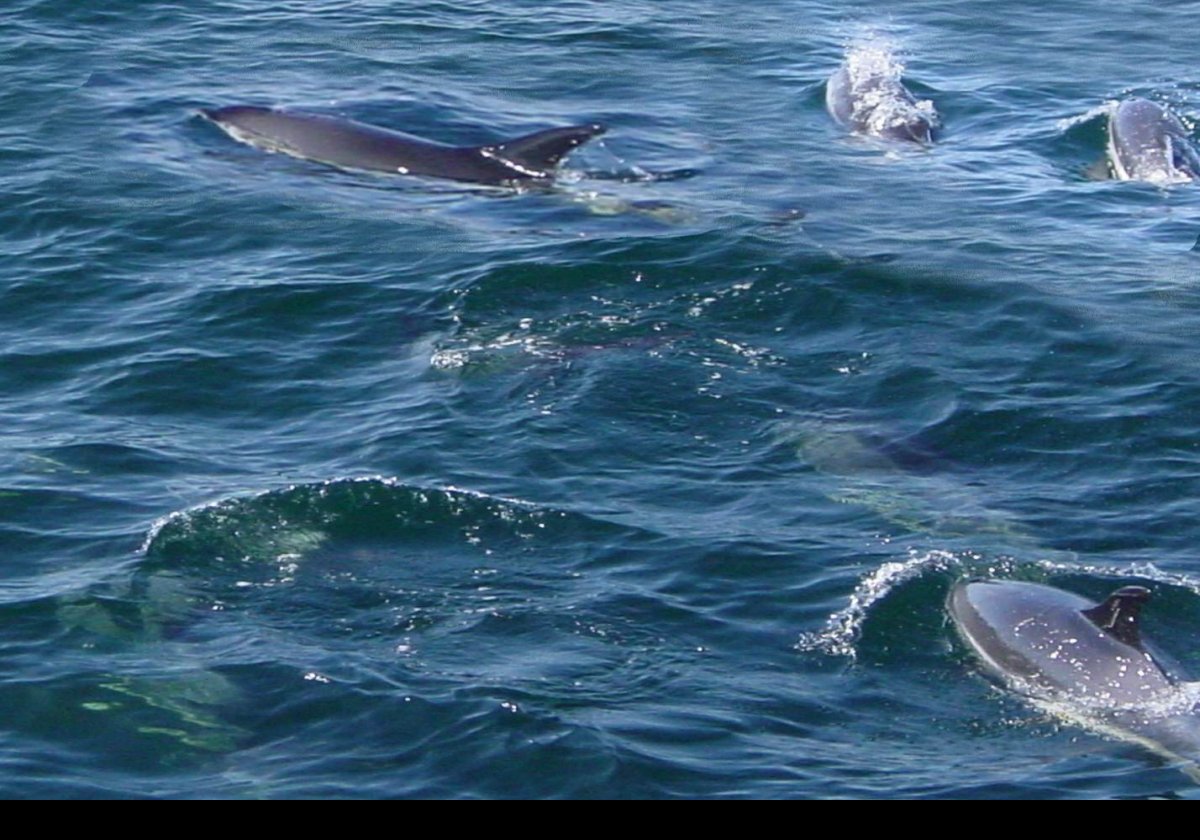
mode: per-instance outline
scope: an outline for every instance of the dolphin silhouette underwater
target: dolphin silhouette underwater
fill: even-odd
[[[930,102],[917,100],[903,83],[898,66],[891,63],[859,60],[853,54],[829,78],[826,85],[826,109],[837,123],[855,132],[884,139],[931,144],[938,115]]]
[[[380,127],[331,116],[253,106],[240,105],[200,110],[200,114],[220,127],[233,138],[269,152],[277,152],[346,169],[423,176],[496,186],[552,182],[562,158],[574,149],[607,130],[602,124],[574,125],[543,130],[493,144],[470,147],[455,147],[432,142]]]
[[[1151,591],[1139,586],[1123,586],[1099,604],[1056,588],[1027,582],[990,580],[957,583],[950,592],[946,608],[960,635],[992,674],[1009,687],[1034,700],[1047,702],[1056,713],[1097,731],[1145,746],[1160,754],[1184,763],[1184,771],[1200,782],[1200,711],[1196,704],[1196,684],[1183,682],[1164,664],[1164,658],[1141,638],[1140,612]]]
[[[1163,184],[1190,182],[1200,178],[1200,159],[1186,129],[1177,116],[1156,103],[1143,99],[1132,99],[1118,103],[1109,114],[1107,156],[1111,175],[1118,180],[1132,180]]]

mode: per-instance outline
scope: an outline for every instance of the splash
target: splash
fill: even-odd
[[[374,476],[327,480],[214,501],[166,516],[153,525],[141,550],[148,560],[169,565],[184,559],[194,568],[199,563],[234,564],[282,563],[289,565],[324,546],[331,539],[389,538],[445,528],[478,538],[484,530],[498,530],[516,538],[533,533],[549,519],[566,515],[521,501],[454,488],[426,488],[407,485],[394,478]]]
[[[855,660],[857,656],[857,643],[874,607],[902,586],[931,574],[960,578],[964,577],[1020,580],[1047,583],[1058,577],[1075,576],[1112,578],[1124,581],[1137,580],[1185,590],[1200,597],[1200,576],[1163,571],[1151,564],[1112,566],[1042,558],[1023,562],[1010,557],[986,558],[977,554],[952,552],[943,550],[921,551],[911,550],[905,560],[885,562],[864,575],[851,593],[847,605],[829,616],[822,630],[802,633],[794,649],[804,652],[815,652]],[[1163,698],[1162,714],[1168,714],[1180,695]],[[1191,690],[1200,691],[1200,683],[1187,683]]]
[[[845,58],[846,67],[851,80],[856,86],[875,79],[901,80],[906,65],[899,56],[896,45],[889,39],[884,36],[876,34],[867,36],[848,45]]]
[[[1124,567],[1120,567],[1042,559],[1034,564],[1048,575],[1057,575],[1078,574],[1093,577],[1107,577],[1125,579],[1133,578],[1187,590],[1200,597],[1200,577],[1183,573],[1169,572],[1160,569],[1151,563],[1139,563]]]
[[[540,320],[526,317],[500,331],[464,328],[459,335],[449,337],[432,350],[429,367],[442,373],[492,373],[508,370],[550,371],[597,354],[626,352],[643,353],[653,356],[667,351],[685,334],[657,321],[646,321],[646,316],[652,314],[621,306],[609,306],[607,301],[598,301],[607,311],[572,313]]]
[[[519,333],[507,332],[485,341],[471,341],[461,346],[436,348],[429,359],[431,368],[441,371],[460,371],[470,366],[488,368],[502,366],[507,359],[527,357],[537,359],[557,360],[563,355],[562,349],[549,339],[527,332],[530,326],[523,323]]]
[[[1109,100],[1101,104],[1093,107],[1081,114],[1063,118],[1056,123],[1056,128],[1059,133],[1066,133],[1075,127],[1089,123],[1097,119],[1109,117],[1117,104],[1117,100]]]
[[[932,101],[916,99],[903,84],[905,65],[896,46],[889,38],[879,35],[869,35],[848,45],[843,66],[845,74],[846,98],[851,102],[851,110],[846,121],[863,134],[881,137],[897,137],[910,134],[911,126],[937,127],[940,123]]]
[[[942,550],[919,554],[914,553],[907,560],[885,563],[863,577],[853,591],[846,607],[830,615],[823,630],[802,634],[794,649],[804,652],[817,652],[854,660],[857,655],[856,645],[868,616],[874,606],[903,584],[929,573],[939,573],[961,569],[961,561],[953,554]]]

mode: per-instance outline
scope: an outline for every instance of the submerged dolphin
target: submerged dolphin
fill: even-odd
[[[826,87],[826,105],[831,116],[840,124],[853,131],[885,139],[931,144],[937,116],[930,102],[917,100],[901,81],[899,69],[888,63],[878,64],[850,59],[841,65],[828,80]]]
[[[1155,103],[1144,99],[1133,99],[1121,102],[1112,109],[1109,119],[1108,160],[1113,177],[1118,180],[1135,180],[1161,184],[1193,181],[1200,177],[1200,160],[1185,127],[1174,114]]]
[[[1053,704],[1056,711],[1069,710],[1068,716],[1093,729],[1139,743],[1171,758],[1187,760],[1186,771],[1196,779],[1200,757],[1200,723],[1193,684],[1181,683],[1142,639],[1139,624],[1140,609],[1150,596],[1149,590],[1132,585],[1119,589],[1097,606],[1077,595],[1044,585],[1013,581],[977,581],[956,584],[949,595],[947,609],[959,633],[992,673],[1026,696]]]
[[[347,169],[378,171],[404,175],[418,175],[491,185],[551,181],[561,160],[572,150],[607,130],[600,124],[578,125],[549,129],[494,144],[472,147],[454,147],[423,140],[395,131],[335,117],[252,106],[231,106],[214,109],[202,109],[200,113],[238,140],[271,152],[278,152]]]

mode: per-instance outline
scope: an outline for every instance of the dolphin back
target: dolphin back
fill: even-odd
[[[1044,585],[1014,581],[977,581],[955,585],[948,602],[948,611],[964,639],[993,672],[1026,693],[1054,699],[1075,698],[1113,706],[1137,706],[1171,689],[1174,683],[1140,642],[1136,630],[1136,609],[1132,624],[1127,621],[1131,608],[1146,596],[1121,595],[1121,589],[1100,606],[1076,595]],[[1111,616],[1110,627],[1102,625]]]
[[[242,105],[200,110],[201,114],[238,140],[269,152],[277,152],[346,169],[374,171],[405,175],[419,175],[475,183],[498,185],[524,181],[551,180],[559,163],[570,151],[606,130],[598,124],[561,127],[540,131],[497,144],[475,147],[457,147],[436,143],[388,129],[326,115]]]

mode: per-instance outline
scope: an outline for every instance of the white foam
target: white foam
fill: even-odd
[[[830,615],[821,631],[802,634],[795,646],[797,650],[822,653],[854,659],[857,654],[856,645],[865,622],[873,606],[902,584],[932,571],[941,571],[960,568],[960,562],[954,554],[942,551],[913,553],[904,561],[886,562],[862,578],[851,594],[847,606]]]
[[[895,43],[885,36],[873,34],[856,41],[847,47],[844,64],[851,88],[854,92],[852,121],[863,126],[866,133],[874,135],[885,135],[889,129],[910,125],[915,122],[926,121],[935,126],[939,124],[937,112],[930,100],[914,100],[904,86],[902,80],[905,64]]]

